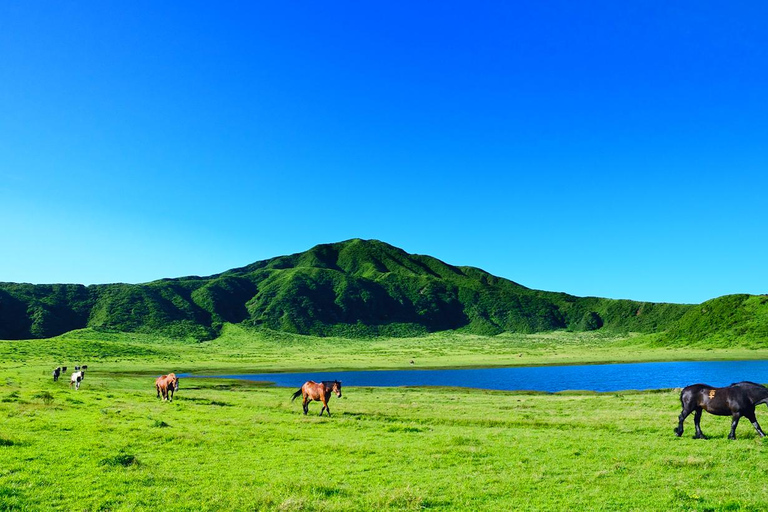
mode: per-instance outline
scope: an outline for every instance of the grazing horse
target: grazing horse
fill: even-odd
[[[178,388],[179,378],[173,373],[161,376],[157,378],[155,383],[157,392],[157,398],[160,398],[162,392],[162,399],[165,400],[172,401],[174,393]]]
[[[760,437],[765,436],[758,423],[755,416],[755,406],[764,403],[768,404],[768,389],[758,384],[745,381],[727,387],[717,388],[702,384],[696,384],[685,387],[681,393],[682,410],[679,416],[679,423],[675,431],[678,437],[683,435],[683,422],[690,413],[695,411],[694,422],[696,432],[694,438],[705,439],[700,427],[700,421],[703,409],[714,415],[726,416],[730,415],[732,419],[731,429],[728,438],[735,439],[735,430],[741,417],[746,417],[752,424]]]
[[[73,373],[72,373],[69,386],[71,388],[74,383],[75,386],[75,390],[79,390],[80,385],[84,377],[85,372],[83,371],[77,371]]]
[[[340,399],[342,396],[341,385],[341,381],[335,380],[333,381],[323,381],[319,383],[312,381],[308,381],[296,392],[292,395],[292,401],[301,395],[303,398],[303,409],[305,416],[308,412],[308,405],[311,400],[322,401],[323,405],[320,412],[321,417],[324,411],[327,411],[329,418],[331,415],[328,406],[328,401],[333,391]]]
[[[61,367],[58,367],[54,369],[53,374],[53,378],[54,382],[57,382],[61,373]]]

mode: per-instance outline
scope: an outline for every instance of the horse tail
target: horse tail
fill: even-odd
[[[292,401],[293,401],[297,398],[302,395],[302,389],[300,388],[299,390],[292,395]]]

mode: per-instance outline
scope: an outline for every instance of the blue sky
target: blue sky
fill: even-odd
[[[533,288],[615,298],[692,303],[731,293],[768,293],[765,195],[768,190],[768,5],[764,2],[285,2],[243,3],[83,2],[4,2],[0,11],[0,281],[43,283],[145,282],[165,277],[212,274],[255,261],[355,237],[379,239],[413,253],[430,254],[452,264],[475,266]]]

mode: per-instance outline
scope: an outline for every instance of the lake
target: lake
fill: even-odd
[[[768,383],[768,361],[762,360],[744,361],[667,362],[561,366],[512,367],[502,368],[423,370],[395,370],[277,373],[226,375],[217,375],[212,377],[271,382],[280,387],[298,388],[307,380],[341,380],[344,386],[372,386],[376,387],[419,386],[451,386],[498,390],[527,390],[551,392],[570,390],[587,390],[603,392],[627,390],[641,390],[683,387],[695,383],[705,383],[718,387],[742,380],[748,380],[760,383]],[[202,375],[184,375],[190,377],[205,377]]]

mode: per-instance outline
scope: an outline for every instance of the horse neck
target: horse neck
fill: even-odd
[[[768,404],[768,389],[763,388],[762,390],[758,389],[755,390],[755,394],[756,400],[754,400],[755,405],[761,404],[764,403]]]
[[[761,385],[749,382],[747,383],[739,383],[743,385],[749,399],[754,405],[758,405],[764,403],[768,404],[768,388]]]

